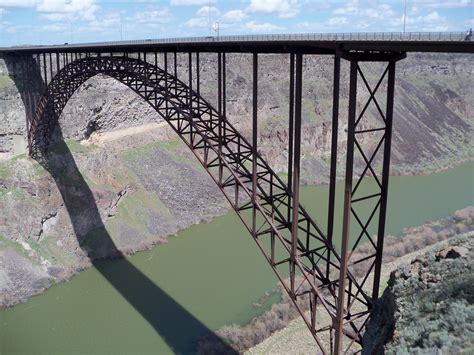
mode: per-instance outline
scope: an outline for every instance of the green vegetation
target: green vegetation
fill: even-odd
[[[20,188],[12,187],[13,188],[0,189],[0,199],[5,197],[7,196],[11,196],[11,198],[18,200],[19,200],[26,197],[26,193]]]
[[[172,218],[168,210],[155,193],[149,192],[143,189],[139,189],[126,195],[117,207],[117,214],[121,220],[127,223],[131,227],[140,231],[146,231],[146,222],[148,217],[153,214],[166,215]]]
[[[65,140],[53,145],[49,148],[49,152],[52,153],[61,155],[69,152],[74,153],[87,153],[97,147],[93,145],[88,146],[82,145],[79,141],[71,139],[65,139]]]
[[[124,224],[141,234],[149,236],[150,234],[147,228],[147,222],[149,218],[157,215],[164,216],[171,220],[172,216],[166,207],[156,195],[141,188],[136,191],[130,192],[122,198],[117,207],[117,211],[114,217],[106,221],[105,225],[105,229],[99,228],[90,231],[82,242],[80,246],[86,246],[90,248],[96,248],[105,240],[118,235],[120,229]]]
[[[10,166],[8,161],[4,161],[6,162],[0,162],[0,179],[5,179],[10,178],[13,174],[13,173]]]
[[[8,75],[4,74],[0,74],[0,89],[2,89],[13,86],[14,84],[14,83]]]
[[[100,227],[102,228],[97,228],[89,231],[84,239],[83,239],[80,244],[82,249],[86,247],[92,250],[97,248],[102,240],[108,240],[109,236],[107,232],[104,228]]]
[[[125,160],[144,159],[151,156],[152,153],[161,146],[165,147],[169,149],[174,148],[173,144],[169,142],[154,142],[156,143],[151,143],[138,147],[131,149],[125,151],[122,155]]]
[[[9,248],[10,248],[14,250],[19,254],[30,260],[34,263],[37,264],[30,256],[28,252],[19,242],[6,238],[4,235],[0,234],[0,249],[5,250]]]
[[[67,265],[72,263],[72,261],[68,260],[67,256],[64,252],[56,243],[58,239],[57,236],[49,235],[44,235],[40,241],[30,238],[28,243],[33,251],[38,255],[51,262],[55,263],[59,260],[62,265]]]
[[[426,350],[435,351],[439,349],[448,353],[454,353],[473,348],[474,344],[474,283],[473,241],[468,242],[465,238],[453,240],[450,244],[460,244],[462,248],[470,247],[469,255],[464,256],[448,256],[440,259],[440,253],[431,252],[426,255],[421,262],[424,272],[414,275],[412,270],[410,277],[403,276],[396,279],[392,289],[397,301],[396,326],[395,341],[387,345],[387,354],[398,354],[419,353]]]
[[[135,148],[125,151],[122,155],[124,159],[129,161],[138,159],[143,160],[152,157],[153,152],[160,149],[166,151],[170,157],[175,161],[179,163],[183,163],[191,165],[195,169],[200,171],[204,171],[204,169],[196,159],[188,159],[184,157],[180,153],[180,149],[183,144],[179,138],[176,139],[151,143]]]

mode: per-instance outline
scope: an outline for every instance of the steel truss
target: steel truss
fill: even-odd
[[[57,128],[60,115],[69,99],[82,83],[98,74],[104,74],[114,78],[132,89],[154,108],[191,150],[221,190],[253,238],[306,323],[322,353],[342,353],[343,338],[349,338],[347,350],[353,342],[361,343],[364,326],[373,301],[378,295],[387,195],[393,101],[395,62],[400,57],[375,55],[364,57],[345,53],[343,57],[351,62],[346,188],[344,208],[342,253],[338,253],[333,246],[334,204],[335,191],[339,94],[340,55],[335,56],[332,148],[328,228],[326,234],[299,204],[303,53],[290,54],[288,185],[283,182],[258,152],[258,53],[253,53],[252,120],[252,143],[244,138],[226,118],[226,53],[218,53],[217,94],[217,110],[200,96],[200,82],[199,53],[188,53],[188,85],[177,78],[177,55],[173,52],[174,75],[170,74],[170,53],[163,53],[164,69],[157,66],[157,53],[138,53],[138,59],[128,54],[74,53],[36,58],[46,89],[29,121],[28,142],[31,156],[40,157],[45,154]],[[358,142],[358,135],[372,132],[356,130],[367,108],[356,118],[357,80],[358,72],[371,94],[366,106],[373,102],[380,111],[384,125],[377,130],[383,132],[382,140],[370,156],[364,153]],[[360,183],[370,171],[381,191],[363,199],[373,198],[379,200],[370,218],[364,222],[357,215],[353,207],[360,199],[354,198]],[[383,60],[388,62],[388,66],[375,88],[371,89],[360,68],[359,60]],[[374,246],[374,255],[364,260],[351,260],[352,253],[364,236]],[[353,189],[354,146],[360,151],[367,166]],[[363,229],[349,253],[349,224],[351,211]],[[375,94],[388,74],[386,112],[382,113]],[[351,271],[351,266],[371,259],[375,259],[362,280],[355,277]],[[377,179],[373,167],[382,144],[384,144],[382,182]],[[379,224],[377,240],[373,241],[368,233],[368,226],[379,209]],[[371,270],[375,269],[373,291],[367,289],[366,282]],[[330,322],[319,322],[320,312],[329,316]],[[359,304],[360,310],[353,312],[354,304]]]

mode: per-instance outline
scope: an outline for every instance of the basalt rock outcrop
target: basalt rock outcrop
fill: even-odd
[[[391,274],[387,289],[372,311],[373,316],[368,325],[364,340],[363,354],[438,353],[470,353],[474,344],[474,330],[472,326],[474,319],[474,294],[472,286],[474,279],[473,269],[474,265],[474,238],[472,234],[451,239],[447,244],[417,257],[407,265],[401,265]]]

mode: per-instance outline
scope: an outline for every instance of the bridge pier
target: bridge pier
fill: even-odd
[[[405,58],[405,53],[342,53],[342,57],[350,62],[349,97],[348,110],[346,168],[345,174],[340,269],[338,287],[337,312],[336,316],[333,320],[335,331],[335,339],[334,350],[336,354],[345,353],[355,340],[360,343],[364,329],[373,301],[378,298],[379,292],[388,191],[394,98],[395,82],[395,65],[398,60]],[[383,62],[386,66],[375,87],[371,87],[361,67],[360,62]],[[379,113],[379,121],[380,127],[368,129],[359,128],[366,112],[372,102]],[[360,244],[361,240],[366,240],[373,248],[373,254],[358,260],[354,260],[353,253]],[[357,110],[358,87],[357,83],[359,76],[369,94],[369,98],[361,110]],[[372,152],[366,151],[360,143],[360,137],[364,135],[377,135],[378,144]],[[368,267],[357,283],[353,276],[348,276],[348,269],[352,266],[363,262],[368,263]],[[357,151],[364,164],[364,168],[357,178],[354,187],[354,156]],[[381,84],[385,81],[386,88],[385,111],[383,111],[377,99],[376,94],[381,91]],[[354,306],[357,302],[365,305],[366,313],[364,321],[356,322],[361,314]],[[378,210],[377,235],[375,242],[370,234],[370,227],[373,222]],[[362,203],[369,204],[371,213],[367,216],[357,211],[357,205]],[[359,295],[370,294],[370,287],[365,283],[372,272],[374,272],[373,283],[370,297],[360,300]],[[361,230],[355,240],[350,238],[352,234],[351,223],[355,221]],[[375,188],[368,190],[361,187],[370,177],[374,180]],[[344,347],[344,335],[352,338],[348,346]],[[382,159],[381,173],[376,165]],[[346,326],[350,326],[350,334],[345,330]]]

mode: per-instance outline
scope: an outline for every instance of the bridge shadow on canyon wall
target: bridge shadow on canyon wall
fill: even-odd
[[[55,128],[55,146],[47,152],[39,152],[32,157],[47,170],[57,185],[70,218],[75,235],[81,247],[87,254],[93,265],[103,276],[155,330],[176,354],[187,354],[195,352],[197,348],[197,342],[193,344],[188,343],[190,338],[197,339],[204,337],[216,345],[214,353],[223,354],[237,354],[237,352],[221,339],[210,329],[182,306],[126,259],[124,255],[117,247],[102,221],[93,193],[78,168],[73,155],[64,140],[59,126]],[[87,233],[91,231],[100,239],[100,250],[91,249],[84,241]],[[105,250],[110,255],[119,259],[112,268],[100,258]],[[31,104],[24,99],[31,95],[20,92],[24,105]],[[20,89],[28,89],[24,81],[16,86]],[[41,83],[37,83],[35,87],[46,87]]]

